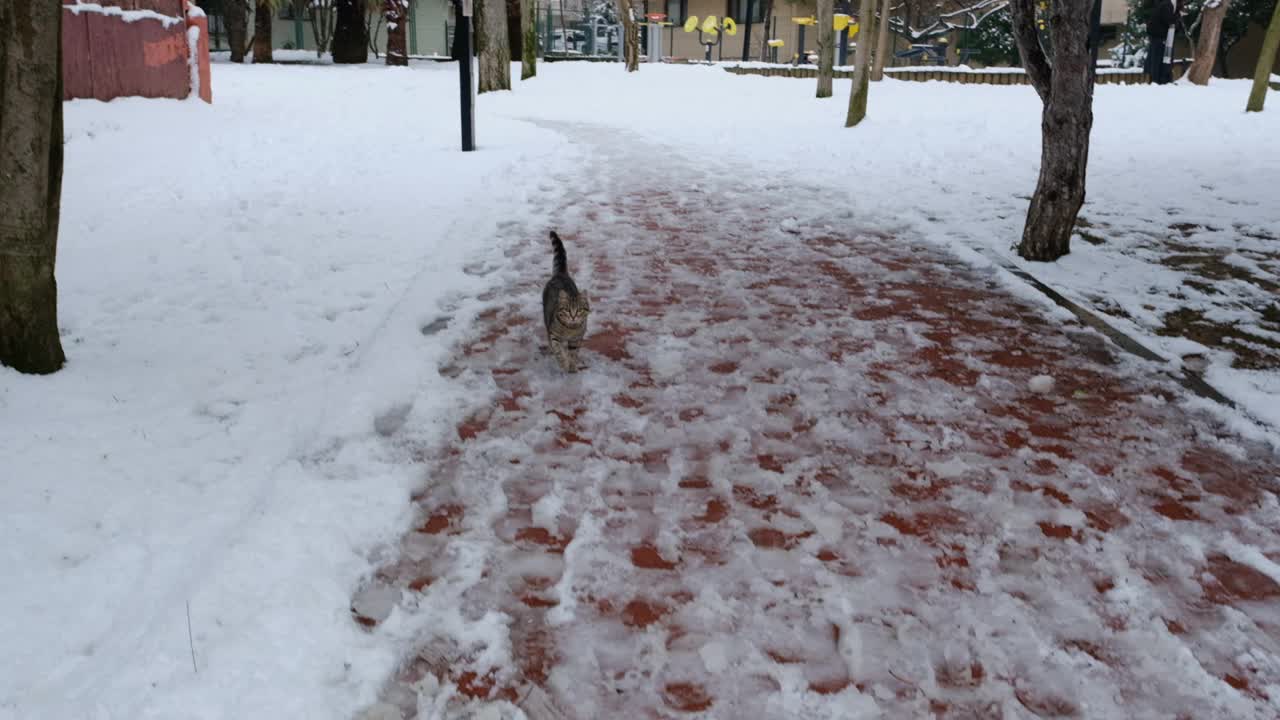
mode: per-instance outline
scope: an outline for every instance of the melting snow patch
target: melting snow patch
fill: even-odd
[[[1031,391],[1040,394],[1046,394],[1052,391],[1056,382],[1053,377],[1046,375],[1038,375],[1029,380],[1029,387]]]
[[[533,525],[545,529],[554,534],[557,530],[558,517],[563,507],[563,499],[553,492],[541,498],[533,505],[532,512]]]
[[[969,469],[968,465],[958,458],[952,458],[944,462],[930,462],[926,463],[926,468],[940,479],[952,479],[962,476]]]

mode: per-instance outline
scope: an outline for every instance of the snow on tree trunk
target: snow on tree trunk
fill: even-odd
[[[875,0],[861,0],[859,13],[860,25],[856,37],[857,41],[854,77],[845,127],[855,127],[866,117],[870,75],[870,61],[875,30]]]
[[[771,38],[771,34],[770,21],[773,10],[773,0],[757,0],[763,3],[762,8],[761,50],[759,60],[763,62],[769,61],[770,57],[770,48],[768,43]]]
[[[332,55],[335,63],[350,64],[364,63],[368,61],[368,32],[365,17],[365,0],[334,0],[335,18],[332,42]]]
[[[1085,198],[1086,173],[1093,116],[1092,109],[1094,76],[1089,46],[1091,2],[1084,0],[1062,0],[1053,3],[1048,22],[1048,32],[1053,48],[1052,66],[1041,45],[1036,22],[1036,0],[1011,0],[1010,7],[1014,33],[1024,68],[1042,103],[1042,144],[1041,165],[1037,185],[1031,200],[1018,253],[1023,258],[1035,261],[1053,261],[1068,253],[1076,219]]]
[[[61,39],[62,3],[0,0],[0,363],[25,373],[49,374],[60,369],[66,361],[58,334],[55,268],[63,162]]]
[[[884,75],[884,68],[887,57],[891,57],[893,52],[889,37],[889,30],[891,10],[891,0],[883,0],[878,27],[878,36],[875,49],[871,80],[877,82],[882,80]]]
[[[237,63],[243,63],[247,49],[247,10],[242,0],[227,0],[224,6],[223,19],[230,51],[230,61]]]
[[[1263,110],[1271,70],[1274,66],[1278,49],[1280,49],[1280,2],[1277,2],[1267,30],[1257,64],[1251,92],[1246,107],[1247,112],[1259,112]]]
[[[407,28],[409,17],[409,0],[384,0],[384,11],[387,27],[387,41],[386,64],[390,66],[408,66]]]
[[[536,77],[537,36],[535,15],[536,11],[535,0],[520,0],[520,18],[522,45],[522,58],[521,81]]]
[[[1200,16],[1199,42],[1195,45],[1195,58],[1187,72],[1188,79],[1194,84],[1205,85],[1209,83],[1217,57],[1225,17],[1232,0],[1216,0],[1215,4],[1207,4]]]
[[[625,66],[627,72],[637,71],[639,66],[639,37],[638,26],[634,19],[632,0],[618,0],[619,8],[623,29],[623,46]]]
[[[255,29],[253,41],[253,60],[255,64],[273,62],[272,51],[272,27],[274,12],[272,6],[268,0],[258,0],[255,4]]]
[[[834,0],[817,0],[817,11],[816,15],[818,54],[817,83],[816,98],[826,98],[832,96],[832,79],[835,50],[835,34],[833,25],[834,17]]]
[[[505,0],[475,0],[481,8],[477,37],[479,48],[479,71],[478,92],[482,93],[486,92],[511,89],[510,69],[511,57],[508,43],[507,18]]]

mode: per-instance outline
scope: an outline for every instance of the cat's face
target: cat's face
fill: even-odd
[[[571,298],[568,293],[562,290],[559,295],[559,300],[556,312],[556,320],[563,326],[567,328],[577,328],[585,325],[590,311],[589,303],[585,293],[580,293],[577,298]]]

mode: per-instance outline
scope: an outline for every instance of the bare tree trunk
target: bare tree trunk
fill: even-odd
[[[521,80],[526,80],[536,76],[537,39],[535,15],[536,11],[535,0],[520,0],[520,20],[522,44],[522,59]]]
[[[230,61],[237,63],[243,63],[247,48],[247,9],[242,0],[226,0],[224,6],[223,19],[230,51]]]
[[[834,0],[817,0],[817,11],[816,15],[818,54],[817,83],[816,98],[826,98],[832,96],[832,80],[835,49],[834,12]]]
[[[335,16],[333,35],[331,42],[331,50],[334,62],[342,64],[355,64],[368,62],[368,35],[365,14],[364,0],[334,0]]]
[[[378,33],[384,23],[385,15],[377,0],[360,0],[364,6],[364,34],[367,44],[367,52],[373,53],[375,59],[383,59],[377,44]],[[361,62],[367,62],[367,53],[366,60]]]
[[[409,19],[409,0],[384,0],[384,10],[387,26],[387,42],[386,65],[391,66],[408,66],[407,28]]]
[[[768,43],[771,38],[771,17],[773,10],[773,0],[759,0],[763,3],[762,10],[762,20],[761,45],[760,62],[767,62],[770,58],[770,47]]]
[[[1052,66],[1041,45],[1035,17],[1036,0],[1011,0],[1010,5],[1014,33],[1025,71],[1042,101],[1042,151],[1039,178],[1031,200],[1018,254],[1027,260],[1053,261],[1068,253],[1076,219],[1085,198],[1086,172],[1093,115],[1092,108],[1094,76],[1089,45],[1091,2],[1065,0],[1053,3],[1048,28],[1053,49]]]
[[[1207,4],[1200,16],[1200,40],[1195,49],[1195,58],[1187,72],[1190,82],[1199,85],[1208,85],[1217,60],[1223,21],[1232,0],[1216,0],[1216,4]]]
[[[334,25],[334,14],[333,0],[314,0],[311,5],[312,13],[312,22],[311,22],[317,57],[322,57],[328,50],[332,38]]]
[[[875,49],[871,80],[877,82],[883,80],[886,58],[892,56],[893,47],[890,43],[889,34],[889,21],[891,13],[891,0],[883,0],[878,27],[878,36]]]
[[[523,57],[522,17],[521,13],[523,2],[519,0],[505,0],[507,23],[508,48],[512,58]]]
[[[44,374],[58,371],[66,361],[58,331],[55,268],[63,162],[61,43],[62,3],[0,0],[0,363],[22,372]]]
[[[860,19],[855,56],[855,73],[845,127],[854,127],[866,118],[870,73],[870,61],[875,33],[875,0],[861,0],[859,13]]]
[[[257,0],[255,7],[255,31],[253,41],[253,60],[255,64],[273,62],[272,51],[272,27],[274,11],[268,0]]]
[[[477,0],[477,4],[481,6],[481,23],[478,28],[477,41],[480,45],[478,93],[486,92],[511,89],[510,68],[511,56],[508,44],[507,19],[505,0]]]
[[[626,72],[634,72],[638,70],[639,64],[639,46],[638,27],[633,16],[633,9],[632,0],[618,0],[619,8],[623,29],[623,47]]]
[[[1275,63],[1277,52],[1280,47],[1280,2],[1277,2],[1265,36],[1255,71],[1254,80],[1246,108],[1246,112],[1259,112],[1263,110],[1270,74]]]

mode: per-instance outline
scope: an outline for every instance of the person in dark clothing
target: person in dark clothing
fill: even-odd
[[[1172,64],[1164,62],[1167,45],[1171,40],[1171,31],[1174,26],[1178,16],[1176,0],[1151,0],[1147,24],[1149,41],[1146,69],[1152,81],[1158,84],[1166,84],[1172,82]]]

